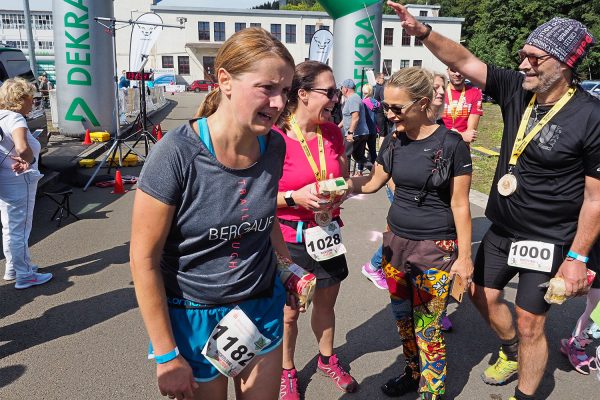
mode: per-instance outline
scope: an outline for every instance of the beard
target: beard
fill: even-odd
[[[523,89],[536,93],[543,93],[547,91],[554,86],[557,82],[561,80],[562,76],[560,65],[556,65],[552,70],[540,73],[536,77],[538,81],[536,85],[536,83],[524,81],[522,85]]]

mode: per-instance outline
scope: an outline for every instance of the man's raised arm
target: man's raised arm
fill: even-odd
[[[401,21],[401,25],[406,33],[419,38],[428,49],[441,61],[455,71],[459,72],[470,80],[475,85],[481,89],[485,89],[487,74],[487,65],[480,60],[463,46],[436,32],[431,30],[431,28],[416,20],[403,5],[388,0],[387,5],[394,9]]]

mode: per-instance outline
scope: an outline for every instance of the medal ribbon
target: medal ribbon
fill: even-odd
[[[511,157],[509,163],[510,166],[515,166],[519,157],[537,133],[549,122],[551,118],[559,112],[575,93],[576,89],[575,87],[571,87],[551,109],[531,130],[524,138],[528,122],[532,112],[536,98],[536,94],[534,94],[526,109],[524,114],[521,120],[516,139],[513,148]]]
[[[452,126],[454,129],[455,121],[458,115],[458,112],[459,106],[462,111],[462,106],[464,102],[465,96],[465,89],[467,88],[463,84],[463,88],[457,104],[455,107],[452,107],[452,100],[453,102],[452,95],[450,85],[451,84],[448,84],[447,89],[447,93],[449,108],[449,113],[452,119]]]
[[[291,127],[294,131],[298,139],[306,157],[312,169],[317,182],[326,179],[327,175],[324,147],[322,133],[319,126],[317,126],[317,133],[319,157],[319,161],[321,169],[319,170],[308,146],[305,138],[294,115],[292,113],[290,120]]]

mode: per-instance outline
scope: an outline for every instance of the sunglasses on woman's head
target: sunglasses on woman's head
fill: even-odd
[[[331,100],[332,99],[337,95],[337,89],[335,88],[312,88],[308,89],[311,91],[315,91],[325,95],[327,98]]]

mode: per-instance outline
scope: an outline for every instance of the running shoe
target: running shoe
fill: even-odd
[[[518,365],[517,361],[512,361],[508,359],[504,352],[500,349],[496,362],[485,370],[481,376],[482,380],[487,384],[492,385],[503,385],[509,382],[510,379],[518,373]]]
[[[295,368],[290,370],[282,370],[280,387],[279,400],[300,400],[300,396],[297,381],[297,371]]]
[[[17,277],[15,287],[15,289],[25,289],[34,286],[43,284],[47,282],[52,279],[53,275],[50,273],[39,273],[35,272],[28,276],[20,278],[21,277]]]
[[[7,270],[5,273],[3,279],[6,281],[12,281],[16,279],[16,271],[13,269],[9,270],[11,271]],[[32,272],[36,273],[39,267],[36,265],[31,265]]]
[[[358,387],[358,384],[355,380],[339,363],[338,356],[334,354],[329,357],[329,363],[327,364],[323,363],[319,354],[318,359],[318,369],[325,375],[331,378],[340,390],[351,393],[356,391]]]
[[[406,366],[403,374],[398,377],[388,380],[388,382],[381,386],[381,390],[386,396],[393,397],[399,397],[405,394],[413,392],[417,392],[419,385],[419,377],[414,378],[413,374],[413,370],[408,366]]]
[[[600,339],[600,328],[597,324],[593,323],[591,323],[587,329],[585,331],[589,338],[598,339]]]
[[[387,290],[388,286],[382,269],[374,269],[370,262],[368,262],[363,265],[361,271],[364,276],[368,279],[378,288],[383,290]]]
[[[449,332],[452,331],[453,326],[451,321],[448,316],[444,315],[444,317],[442,317],[441,324],[441,330],[445,332]]]
[[[566,356],[573,367],[576,371],[584,375],[589,375],[591,370],[596,369],[593,361],[594,359],[589,357],[585,351],[585,347],[592,341],[581,338],[572,337],[568,339],[562,339],[560,343],[560,350],[562,354]]]

